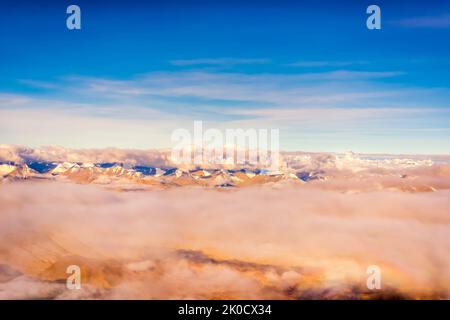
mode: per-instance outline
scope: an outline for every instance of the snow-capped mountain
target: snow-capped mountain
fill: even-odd
[[[162,188],[182,186],[195,186],[225,188],[264,185],[274,186],[287,183],[296,185],[326,183],[332,188],[344,185],[346,181],[358,182],[358,186],[374,190],[396,188],[405,191],[432,191],[447,187],[446,179],[435,181],[434,176],[450,177],[450,162],[442,158],[438,164],[428,157],[404,157],[359,155],[351,152],[344,154],[289,152],[282,153],[282,160],[278,171],[255,166],[235,165],[234,167],[212,166],[187,168],[175,166],[162,155],[166,151],[145,157],[141,151],[135,153],[115,150],[113,155],[105,151],[103,155],[99,150],[85,156],[86,151],[69,151],[65,149],[66,159],[51,152],[45,152],[41,150],[27,149],[2,145],[0,149],[0,180],[4,183],[20,180],[50,180],[67,181],[84,184],[96,184],[112,186],[140,186]],[[420,176],[427,176],[427,179],[416,179]],[[108,159],[97,163],[97,159]]]

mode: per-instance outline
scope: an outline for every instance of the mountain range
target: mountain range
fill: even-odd
[[[392,189],[415,192],[432,191],[449,187],[450,167],[448,160],[444,158],[434,159],[422,156],[408,157],[359,155],[351,152],[343,154],[325,153],[283,152],[279,170],[270,170],[265,168],[247,165],[223,166],[176,166],[168,160],[167,151],[94,150],[44,149],[23,148],[15,146],[1,145],[0,150],[0,180],[2,184],[20,181],[64,181],[85,184],[105,185],[120,190],[137,190],[150,188],[163,189],[172,187],[191,186],[226,189],[262,185],[277,187],[283,185],[328,184],[330,188],[340,187],[344,182],[359,181],[355,185],[371,190]],[[356,189],[343,188],[347,191],[356,191]]]

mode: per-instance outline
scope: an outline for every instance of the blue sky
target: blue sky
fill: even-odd
[[[319,5],[298,1],[59,1],[40,2],[19,1],[2,1],[0,27],[0,142],[35,146],[53,144],[75,147],[103,147],[112,146],[138,148],[171,147],[170,133],[181,126],[192,130],[193,120],[203,120],[208,128],[280,128],[281,148],[291,150],[450,154],[450,2],[438,1],[338,1],[321,1]],[[82,30],[69,31],[66,27],[66,7],[71,4],[79,4],[82,14]],[[366,29],[366,9],[372,3],[381,7],[382,30]]]

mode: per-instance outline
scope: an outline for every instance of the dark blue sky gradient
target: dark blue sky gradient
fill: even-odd
[[[394,22],[406,18],[438,15],[450,11],[449,1],[377,1],[382,9],[382,31],[369,32],[365,27],[367,1],[319,1],[315,2],[273,1],[99,1],[92,0],[53,1],[2,1],[0,25],[0,59],[1,87],[15,89],[15,80],[24,78],[45,79],[71,74],[95,76],[123,77],[154,70],[169,70],[174,67],[167,62],[176,59],[195,59],[201,57],[260,57],[270,59],[273,63],[262,66],[248,65],[239,70],[246,72],[294,72],[293,68],[283,68],[284,64],[299,60],[358,60],[371,61],[370,65],[364,66],[364,70],[399,69],[408,69],[410,82],[428,85],[442,83],[449,84],[450,72],[443,72],[443,68],[449,67],[450,37],[450,28],[414,28],[397,26]],[[82,10],[82,31],[70,32],[65,28],[66,9],[69,4],[78,4]]]

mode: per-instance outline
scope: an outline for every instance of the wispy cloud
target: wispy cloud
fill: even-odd
[[[367,61],[334,61],[319,60],[315,61],[299,61],[288,64],[287,66],[298,67],[312,68],[315,67],[345,67],[353,65],[362,65],[369,64],[369,62]]]
[[[177,66],[203,66],[201,65],[210,66],[233,66],[238,65],[261,64],[266,64],[270,62],[270,59],[260,58],[247,59],[237,58],[202,58],[198,59],[190,59],[174,60],[170,61],[171,64]]]
[[[394,21],[395,24],[406,27],[419,27],[442,28],[446,28],[450,27],[450,14],[443,14],[438,16],[429,16],[409,18]]]
[[[31,87],[42,89],[56,89],[58,86],[58,84],[46,81],[42,81],[29,79],[21,79],[20,78],[19,83],[24,84]]]
[[[441,113],[446,111],[441,109],[419,108],[414,109],[408,108],[333,108],[327,107],[325,108],[312,108],[290,109],[264,109],[242,110],[230,111],[244,115],[249,115],[263,118],[267,118],[273,121],[302,121],[302,123],[314,121],[318,122],[341,121],[348,123],[357,120],[379,120],[410,116],[421,116],[432,113]]]
[[[313,140],[316,145],[309,149],[334,150],[348,149],[348,141],[359,145],[353,150],[366,150],[372,152],[388,152],[381,140],[395,130],[410,128],[448,127],[448,105],[440,103],[450,92],[443,89],[408,88],[382,80],[402,75],[402,71],[359,71],[337,70],[329,72],[311,72],[281,74],[271,73],[250,74],[226,72],[196,71],[154,72],[122,79],[86,77],[61,78],[56,87],[50,86],[44,92],[23,94],[0,94],[0,123],[2,142],[29,145],[56,144],[75,147],[105,147],[110,146],[142,148],[171,147],[170,134],[176,128],[191,128],[194,120],[204,120],[207,126],[220,129],[235,128],[278,128],[283,131],[281,145],[290,143],[289,149],[300,149]],[[366,148],[367,142],[362,134],[369,132],[383,132],[373,141],[383,148]],[[392,143],[393,148],[408,145],[415,133],[403,132],[398,140]],[[429,150],[450,148],[447,142],[435,138],[434,143],[427,143]],[[415,147],[404,151],[417,153],[423,144],[419,144]],[[415,135],[432,134],[419,132]],[[341,145],[334,144],[340,139]]]
[[[78,84],[94,94],[109,95],[114,95],[116,99],[121,95],[129,97],[148,99],[152,97],[184,99],[186,104],[187,100],[191,98],[200,99],[205,101],[217,100],[238,103],[243,101],[250,102],[260,105],[286,105],[299,107],[303,104],[322,104],[341,102],[349,102],[353,100],[378,96],[392,93],[380,92],[385,90],[361,88],[361,84],[374,80],[395,77],[405,74],[398,71],[383,71],[377,72],[338,70],[330,72],[291,74],[259,74],[255,75],[238,73],[182,72],[151,73],[137,78],[126,80],[94,79],[78,79]],[[346,82],[352,83],[351,87],[342,84]]]

